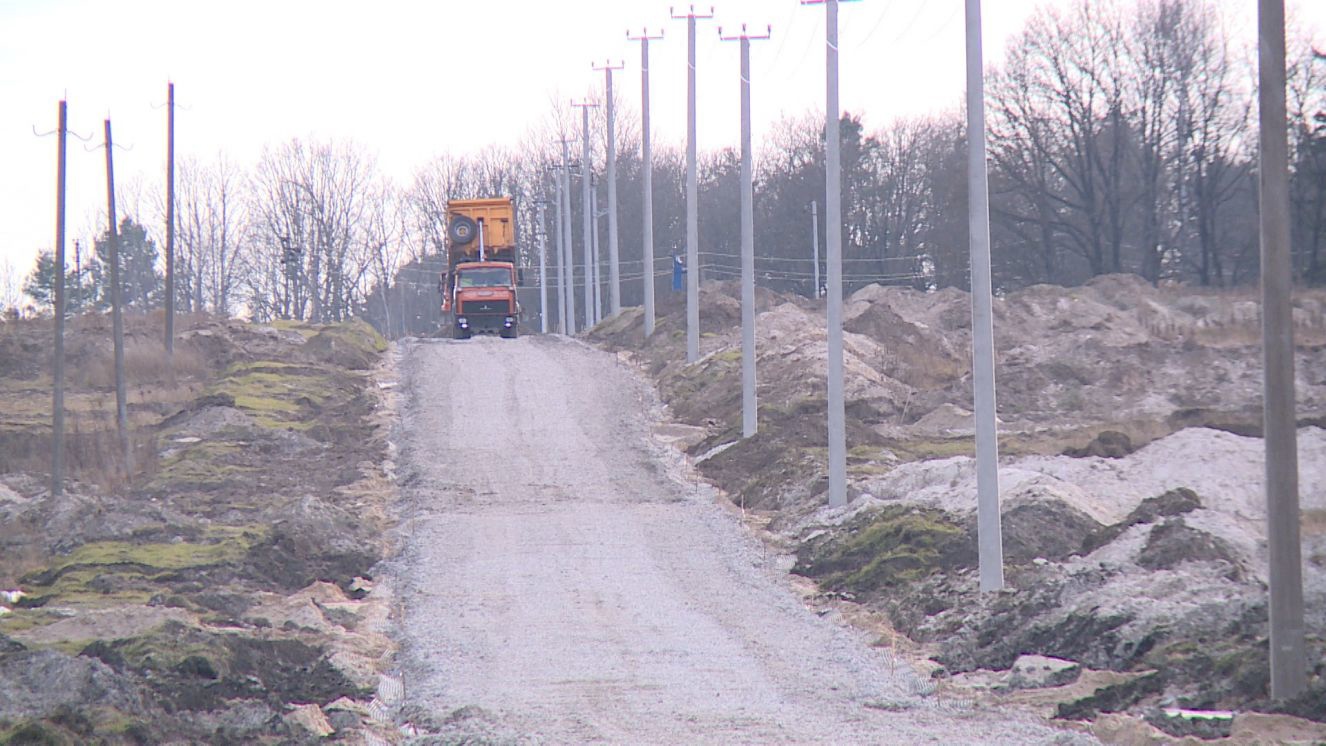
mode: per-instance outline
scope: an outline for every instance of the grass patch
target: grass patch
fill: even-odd
[[[319,410],[334,397],[337,388],[335,378],[307,366],[271,361],[259,361],[232,366],[217,383],[213,384],[206,392],[210,395],[225,395],[232,398],[236,407],[246,412],[260,425],[272,429],[288,429],[305,430],[313,425],[305,410]]]
[[[112,565],[131,564],[160,569],[174,569],[222,563],[240,558],[254,545],[266,537],[266,529],[258,526],[219,526],[205,529],[199,542],[143,543],[139,544],[123,541],[92,542],[81,546],[51,566],[54,571],[84,565]]]
[[[53,603],[65,605],[105,605],[109,602],[141,604],[147,602],[162,589],[161,583],[183,571],[237,563],[256,545],[267,538],[267,528],[259,526],[222,527],[207,528],[196,541],[136,543],[125,541],[92,542],[81,546],[42,569],[27,574],[19,580],[30,593],[21,606],[40,607]]]
[[[266,323],[267,327],[283,331],[293,331],[298,333],[306,339],[312,338],[318,333],[318,329],[308,323],[302,321],[290,319],[275,319]]]
[[[160,490],[170,487],[178,488],[182,487],[201,488],[220,486],[239,476],[255,472],[254,468],[227,462],[242,455],[241,444],[224,441],[203,441],[187,447],[161,461],[157,472],[147,486],[148,490]]]
[[[816,579],[829,589],[861,593],[901,586],[924,578],[937,571],[961,564],[969,549],[966,531],[940,511],[893,506],[859,520],[846,531],[836,537],[811,542],[800,549],[793,572]]]

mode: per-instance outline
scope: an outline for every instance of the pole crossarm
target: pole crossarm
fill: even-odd
[[[721,26],[717,28],[720,39],[724,41],[738,41],[743,39],[750,40],[765,40],[771,38],[771,26],[766,24],[766,31],[762,34],[755,35],[747,32],[747,26],[744,22],[741,26],[741,32],[734,35],[731,34],[725,35]]]
[[[670,17],[675,20],[692,19],[702,20],[705,19],[712,19],[714,16],[714,9],[712,5],[707,12],[697,12],[694,5],[690,5],[688,11],[684,13],[679,13],[672,7],[669,8]]]

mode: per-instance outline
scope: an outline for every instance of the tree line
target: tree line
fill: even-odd
[[[1002,292],[1037,283],[1077,284],[1104,273],[1132,272],[1152,281],[1225,286],[1255,281],[1258,273],[1256,82],[1253,50],[1234,46],[1216,4],[1201,0],[1081,0],[1066,10],[1037,10],[987,78],[994,285]],[[225,159],[183,162],[177,178],[177,308],[187,311],[332,321],[362,314],[392,333],[425,331],[436,319],[436,273],[444,263],[444,210],[449,199],[506,194],[518,203],[518,234],[527,248],[547,229],[552,263],[554,183],[564,137],[579,141],[579,118],[567,106],[553,106],[518,146],[439,156],[421,165],[407,183],[392,183],[362,143],[293,140],[266,148],[250,169]],[[966,139],[963,112],[951,111],[868,130],[859,114],[841,117],[844,277],[849,291],[873,281],[927,288],[967,285]],[[757,156],[755,183],[757,283],[783,290],[814,294],[812,244],[825,238],[812,235],[812,203],[824,204],[823,116],[810,112],[775,123]],[[1326,57],[1306,40],[1292,41],[1289,80],[1293,257],[1297,280],[1326,285]],[[618,195],[624,304],[641,303],[643,278],[668,274],[673,255],[685,252],[684,150],[679,146],[654,147],[655,266],[642,263],[640,127],[631,103],[617,101]],[[739,276],[739,152],[730,147],[702,154],[698,167],[701,277],[726,280]],[[158,226],[165,205],[155,204],[121,224],[129,307],[150,308],[162,302]],[[104,304],[104,235],[96,238],[85,267],[71,268],[71,305],[98,308]],[[24,289],[39,305],[48,306],[54,259],[43,253]],[[592,181],[603,195],[603,108],[595,110]],[[571,193],[573,234],[578,246],[583,210],[577,163]],[[536,205],[547,203],[547,226],[538,226]],[[521,259],[529,270],[538,263],[534,251]],[[607,220],[596,220],[605,248]]]

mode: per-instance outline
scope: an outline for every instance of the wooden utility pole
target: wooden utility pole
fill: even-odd
[[[173,360],[173,352],[175,301],[174,274],[175,218],[174,117],[174,85],[172,81],[168,85],[168,110],[166,203],[166,267],[165,290],[165,349],[169,357]]]
[[[113,146],[111,121],[108,117],[104,122],[106,162],[108,211],[108,241],[110,272],[110,290],[112,309],[112,321],[116,398],[117,429],[123,453],[126,477],[133,474],[132,448],[129,439],[127,415],[127,399],[124,364],[124,336],[122,312],[119,248],[113,169]]]
[[[64,427],[64,336],[66,297],[65,254],[66,172],[67,121],[67,104],[62,99],[58,106],[57,175],[55,252],[54,272],[54,343],[52,417],[52,471],[51,496],[61,496],[63,487],[64,453],[63,431]]]
[[[1267,504],[1269,567],[1269,617],[1271,697],[1276,700],[1292,699],[1306,689],[1306,659],[1299,506],[1292,301],[1292,268],[1288,176],[1288,122],[1286,100],[1285,12],[1283,0],[1259,0],[1259,154],[1260,222],[1264,380],[1265,477]]]

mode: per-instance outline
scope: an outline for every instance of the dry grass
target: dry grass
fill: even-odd
[[[64,441],[65,480],[75,480],[104,489],[112,489],[126,483],[126,453],[117,434],[113,407],[104,412],[82,413],[67,417]],[[32,474],[50,474],[53,445],[51,430],[44,430],[0,434],[0,472],[24,472]],[[135,474],[151,473],[155,469],[157,454],[155,434],[130,428],[129,437]]]
[[[160,385],[173,386],[182,381],[197,380],[207,373],[206,361],[196,351],[186,348],[177,348],[172,356],[167,354],[161,340],[136,337],[126,340],[124,348],[124,367],[126,384],[130,386]],[[87,363],[79,372],[80,381],[88,387],[106,389],[115,387],[114,357],[112,351],[106,350]]]
[[[115,374],[109,315],[87,314],[72,318],[66,327],[65,416],[65,477],[104,489],[113,489],[126,483],[126,460],[132,458],[136,476],[155,470],[155,435],[139,426],[157,421],[164,411],[174,410],[196,396],[210,373],[201,351],[178,345],[172,357],[166,354],[161,336],[162,313],[125,315],[126,337],[124,363],[130,417],[129,456],[119,438],[115,420]],[[36,319],[5,326],[0,335],[26,340],[26,346],[10,346],[25,354],[23,373],[0,381],[0,472],[50,473],[53,446],[50,385],[53,375],[48,334],[53,333],[51,319]],[[180,332],[210,320],[206,316],[180,316],[176,327]]]

